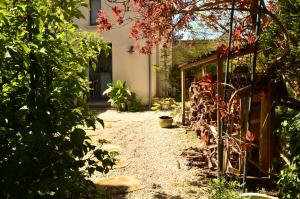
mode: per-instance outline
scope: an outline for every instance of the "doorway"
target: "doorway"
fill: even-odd
[[[95,64],[90,66],[89,71],[90,93],[90,97],[91,101],[103,101],[107,100],[107,97],[103,95],[103,93],[107,88],[107,84],[112,82],[112,51],[110,51],[108,55],[103,51],[101,51],[98,56],[97,59],[97,63],[93,63],[91,64]],[[111,48],[112,46],[113,45],[109,44]]]

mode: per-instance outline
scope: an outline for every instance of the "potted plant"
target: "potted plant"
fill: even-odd
[[[128,87],[127,88],[126,83],[119,80],[117,80],[115,84],[111,84],[111,83],[107,85],[108,87],[103,93],[103,95],[107,95],[109,98],[108,102],[112,105],[110,106],[116,107],[117,111],[140,111],[143,105],[141,101],[137,96],[136,93],[130,91]]]
[[[132,94],[129,89],[126,85],[126,83],[119,80],[117,80],[115,84],[108,84],[108,88],[103,92],[103,95],[107,95],[109,98],[108,102],[113,106],[117,108],[117,111],[126,111],[128,110],[128,106],[129,98],[130,98]]]
[[[177,105],[174,99],[172,98],[154,98],[154,102],[152,108],[151,106],[151,110],[156,111],[164,111],[164,112],[168,110],[175,109],[173,108]],[[164,115],[159,117],[159,123],[162,128],[168,128],[172,127],[173,119],[173,117],[169,116],[168,117],[169,113],[168,115]]]

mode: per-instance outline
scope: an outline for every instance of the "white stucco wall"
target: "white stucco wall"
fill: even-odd
[[[148,55],[137,53],[139,52],[127,53],[130,46],[135,44],[133,40],[130,37],[130,29],[131,25],[129,23],[128,25],[119,27],[103,33],[99,33],[99,37],[102,37],[104,41],[112,44],[112,72],[113,82],[119,80],[126,81],[128,86],[132,91],[136,93],[143,103],[148,104],[149,92],[149,67],[148,65],[149,59]],[[89,17],[90,13],[89,8],[81,8],[82,13],[86,18],[74,21],[77,23],[81,31],[97,32],[96,26],[90,26]],[[152,66],[156,64],[158,59],[156,57],[156,49],[153,49],[153,52],[151,56],[151,88],[152,86],[151,93],[152,97],[156,96],[156,92],[157,88],[156,83],[156,72],[154,71]],[[106,10],[107,15],[111,15],[111,8],[107,7],[103,2],[102,4],[102,9]],[[87,4],[90,1],[86,0]]]

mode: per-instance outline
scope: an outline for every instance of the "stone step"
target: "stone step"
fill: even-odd
[[[96,180],[95,185],[100,194],[109,195],[117,194],[121,194],[131,192],[142,189],[145,187],[140,183],[141,182],[132,176],[118,176],[120,177],[108,178]]]
[[[107,151],[111,153],[114,152],[119,153],[123,150],[122,149],[119,145],[109,144],[105,144],[100,148]]]
[[[117,159],[115,163],[116,163],[113,167],[113,169],[119,169],[127,167],[129,163],[128,162],[126,159]]]

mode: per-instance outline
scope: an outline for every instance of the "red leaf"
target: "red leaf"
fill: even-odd
[[[234,30],[234,35],[233,33],[234,38],[236,38],[240,37],[240,35],[242,31],[242,29],[240,28],[236,28],[238,29]]]
[[[122,9],[117,6],[116,6],[112,8],[112,12],[113,16],[119,16],[119,15],[122,11]]]
[[[225,110],[221,110],[220,112],[221,116],[221,118],[224,118],[226,115],[226,111]]]
[[[254,44],[258,41],[259,37],[260,36],[255,36],[257,37],[253,37],[247,38],[247,42],[250,44]]]
[[[213,85],[211,83],[207,82],[201,82],[197,84],[200,86],[204,86],[211,87]]]
[[[100,33],[101,32],[111,29],[112,25],[110,21],[108,19],[106,15],[103,10],[99,10],[99,12],[97,14],[97,19],[96,21],[97,25],[97,29]]]
[[[222,45],[218,47],[217,52],[218,50],[218,53],[222,54],[226,54],[228,50],[228,48],[226,44],[222,44]]]
[[[246,136],[246,140],[252,142],[256,140],[257,138],[257,134],[253,132],[249,131],[247,131]]]
[[[201,138],[200,139],[205,142],[208,142],[209,140],[209,136],[207,135],[201,135]]]
[[[202,79],[206,82],[210,82],[211,84],[212,80],[212,77],[213,79],[212,75],[208,75],[206,76]]]

